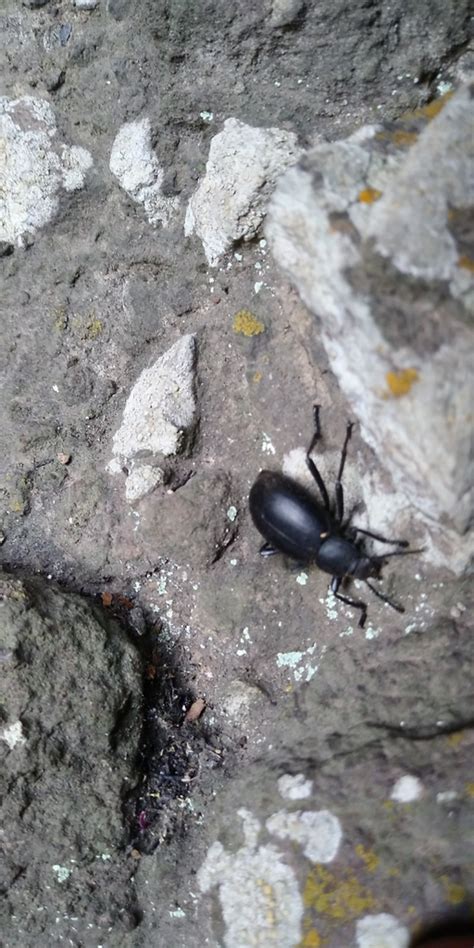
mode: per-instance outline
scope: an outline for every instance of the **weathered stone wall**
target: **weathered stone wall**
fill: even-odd
[[[468,680],[471,637],[468,360],[472,298],[470,92],[469,3],[262,0],[256,4],[136,0],[5,0],[0,11],[2,97],[0,101],[0,560],[4,567],[0,613],[4,678],[0,709],[4,783],[5,943],[10,948],[60,945],[194,948],[203,945],[404,948],[432,923],[469,918],[472,725]],[[258,557],[259,538],[248,517],[248,492],[260,467],[273,467],[304,480],[314,401],[322,405],[323,438],[316,455],[331,494],[347,417],[356,421],[345,476],[347,510],[358,504],[357,523],[425,547],[422,555],[388,562],[383,587],[406,610],[403,615],[371,598],[366,629],[358,629],[356,612],[326,592],[329,578],[316,569]]]

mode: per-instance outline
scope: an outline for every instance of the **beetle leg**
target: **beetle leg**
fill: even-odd
[[[385,538],[378,534],[358,527],[352,524],[352,529],[371,538],[383,543],[395,545],[400,546],[405,548],[409,546],[409,541],[392,539]]]
[[[338,591],[341,584],[341,577],[333,576],[331,583],[330,588],[334,595],[337,599],[354,608],[360,610],[361,614],[358,625],[359,627],[363,627],[365,623],[367,615],[367,604],[360,600],[355,600],[345,596],[341,595]]]
[[[345,439],[343,445],[339,469],[335,486],[336,506],[336,521],[338,525],[342,524],[344,512],[344,499],[342,482],[342,478],[347,455],[348,444],[352,434],[353,424],[349,421],[347,424]]]
[[[271,545],[270,543],[266,542],[260,547],[259,554],[262,556],[269,556],[277,554],[280,552]]]
[[[317,485],[321,495],[325,509],[329,512],[330,508],[329,496],[323,479],[317,468],[315,463],[310,456],[316,444],[321,438],[320,420],[319,419],[320,405],[314,405],[313,409],[314,415],[314,424],[315,430],[311,441],[306,453],[306,457],[307,465]]]
[[[368,580],[364,580],[366,584],[376,596],[390,606],[396,611],[402,614],[405,612],[404,607],[396,603],[387,596],[377,590]]]

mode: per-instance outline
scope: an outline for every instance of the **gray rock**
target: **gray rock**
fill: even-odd
[[[365,128],[346,141],[319,145],[281,179],[271,204],[266,231],[275,257],[296,285],[304,301],[318,318],[330,363],[361,422],[362,432],[391,475],[397,490],[406,495],[429,528],[433,541],[432,556],[462,570],[472,555],[472,541],[464,536],[473,513],[470,406],[472,402],[471,368],[474,356],[474,337],[468,323],[474,307],[473,252],[464,220],[474,199],[472,122],[474,117],[471,91],[465,86],[450,100],[414,114],[397,128]],[[441,113],[431,122],[427,121],[438,109]]]
[[[83,187],[87,170],[92,166],[92,156],[82,147],[61,145],[56,139],[57,133],[56,119],[50,104],[45,100],[29,96],[13,100],[0,97],[0,134],[5,141],[6,161],[0,172],[0,192],[2,196],[0,207],[0,240],[13,243],[27,245],[36,231],[47,224],[58,212],[60,190],[74,191]]]
[[[273,27],[282,27],[291,25],[301,16],[304,10],[305,4],[304,0],[272,0],[270,20]]]
[[[185,233],[189,235],[196,232],[201,239],[208,262],[214,266],[235,241],[242,239],[249,240],[256,236],[265,214],[266,205],[278,175],[287,167],[296,161],[300,152],[295,134],[276,128],[253,128],[234,118],[226,119],[223,130],[212,139],[204,177],[188,205],[185,224]]]
[[[179,205],[179,198],[166,196],[163,192],[164,173],[152,149],[151,138],[151,126],[148,117],[125,124],[119,131],[114,141],[110,157],[110,170],[127,193],[138,203],[143,205],[148,219],[151,224],[161,223],[165,228],[170,223]]]
[[[142,548],[156,558],[157,536],[161,554],[174,561],[189,564],[192,568],[209,566],[218,561],[237,534],[238,523],[230,521],[227,512],[232,499],[230,478],[222,472],[209,472],[203,471],[188,480],[186,484],[174,492],[158,499],[153,495],[142,502],[139,530]]]
[[[123,799],[135,778],[135,759],[141,728],[141,672],[138,656],[121,628],[81,597],[60,591],[41,579],[16,580],[0,575],[2,683],[2,725],[0,731],[0,753],[2,757],[2,828],[3,871],[9,890],[2,934],[8,944],[46,944],[52,936],[65,940],[74,936],[75,914],[87,917],[91,940],[101,941],[112,918],[120,919],[124,905],[134,903],[128,882],[128,870],[120,851],[127,840],[122,818]]]
[[[125,465],[130,466],[136,459],[162,455],[167,456],[184,451],[197,421],[195,393],[195,360],[196,350],[194,335],[184,335],[162,356],[149,368],[143,371],[132,389],[124,408],[122,424],[113,437],[113,459],[108,468],[112,474],[120,473]],[[140,497],[150,489],[150,472],[142,472]],[[130,500],[137,496],[137,474],[132,474],[132,483],[126,488]],[[154,485],[162,478],[155,470]]]

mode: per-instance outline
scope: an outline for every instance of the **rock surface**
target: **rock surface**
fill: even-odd
[[[80,597],[62,593],[42,579],[16,580],[0,575],[0,612],[2,676],[0,751],[2,758],[2,885],[7,893],[2,929],[4,944],[44,944],[76,937],[78,918],[88,933],[89,944],[115,923],[125,932],[136,924],[136,909],[129,869],[119,854],[127,840],[120,810],[136,779],[135,763],[142,722],[141,672],[138,657],[123,630]]]
[[[179,199],[165,196],[162,192],[164,172],[153,152],[151,145],[151,127],[148,118],[128,123],[121,128],[113,144],[110,159],[110,169],[124,189],[136,202],[143,205],[148,219],[151,224],[161,223],[163,226],[167,226],[179,206]]]
[[[185,228],[186,236],[196,232],[202,241],[207,260],[212,266],[216,266],[220,259],[232,245],[240,240],[250,240],[256,236],[264,216],[267,202],[276,179],[285,168],[296,161],[299,151],[295,135],[275,128],[265,129],[251,127],[231,117],[225,121],[223,130],[212,138],[205,176],[191,199],[186,213]]]
[[[55,113],[46,100],[27,95],[14,100],[4,97],[0,99],[0,135],[2,139],[2,163],[0,167],[0,192],[2,196],[0,207],[0,241],[15,243],[31,239],[37,230],[45,226],[58,212],[60,190],[74,191],[83,187],[86,173],[93,164],[92,156],[83,148],[76,146],[58,145]]]
[[[467,109],[466,100],[442,97],[472,73],[468,0],[433,3],[266,0],[253,6],[242,4],[103,0],[90,9],[73,4],[4,1],[0,15],[3,88],[16,113],[4,112],[10,160],[2,171],[8,209],[21,197],[21,229],[5,216],[6,238],[0,244],[0,559],[9,572],[5,630],[34,642],[33,665],[7,652],[9,717],[0,719],[0,748],[14,774],[8,788],[5,948],[74,944],[86,948],[197,948],[254,943],[333,948],[405,947],[407,941],[448,917],[460,924],[470,915],[472,711],[466,673],[471,663],[473,599],[468,578],[447,567],[466,565],[469,536],[461,503],[441,526],[427,516],[427,485],[423,483],[423,513],[395,476],[396,461],[354,429],[344,476],[347,509],[358,524],[428,547],[422,555],[387,561],[382,588],[406,609],[397,614],[360,585],[352,591],[369,602],[368,623],[360,630],[354,610],[328,595],[329,575],[257,553],[261,542],[248,516],[248,489],[263,466],[306,478],[305,450],[312,437],[312,404],[321,403],[322,439],[314,452],[332,498],[347,418],[363,417],[364,404],[350,402],[329,361],[319,325],[273,258],[263,231],[276,167],[273,149],[265,166],[269,129],[309,174],[313,149],[325,155],[331,214],[322,284],[332,298],[344,277],[354,299],[386,298],[372,318],[394,352],[411,358],[387,367],[382,408],[402,416],[430,375],[414,378],[446,337],[467,305],[465,266],[453,267],[453,242],[468,263],[469,220],[465,213],[444,223],[442,202],[430,191],[430,249],[438,267],[448,260],[452,280],[403,272],[405,247],[424,273],[422,218],[417,218],[418,245],[405,241],[394,201],[415,186],[422,157],[444,200],[459,193],[446,189],[446,128],[438,140],[439,121],[450,122],[456,168],[464,148],[456,109]],[[221,152],[212,192],[198,208],[209,247],[224,255],[210,269],[197,232],[185,237],[185,211],[202,190],[210,153],[226,138],[229,119],[231,153]],[[125,744],[111,745],[116,697],[136,682],[144,707]],[[63,141],[93,159],[80,189],[65,191]],[[366,352],[348,319],[349,307],[334,314],[350,353]],[[333,252],[336,235],[363,263],[343,272]],[[143,680],[128,663],[123,624],[141,652]],[[438,478],[436,502],[441,508],[456,479],[448,467]],[[35,744],[36,722],[21,715],[22,699],[38,710],[38,728],[55,721]],[[12,154],[32,160],[19,186]],[[114,435],[122,439],[113,476],[108,472]],[[32,122],[31,97],[52,120]],[[437,412],[454,379],[447,376],[433,406]],[[225,209],[219,181],[236,189]],[[318,178],[311,183],[307,206],[324,188]],[[64,733],[74,746],[74,757],[55,739]],[[37,210],[42,226],[22,234]],[[122,810],[129,776],[138,781]],[[413,456],[419,460],[421,437],[415,429]],[[442,345],[455,352],[453,328]],[[177,356],[184,370],[173,388]],[[413,469],[404,453],[399,475]],[[366,404],[376,397],[370,374]],[[368,180],[354,190],[361,168]],[[124,406],[133,407],[124,431]]]
[[[282,178],[270,207],[267,234],[275,256],[297,286],[302,297],[317,317],[331,365],[361,422],[363,435],[381,458],[400,494],[406,494],[432,532],[438,555],[459,570],[465,567],[473,555],[472,538],[462,539],[471,522],[474,506],[471,476],[474,448],[468,429],[473,393],[471,367],[474,357],[474,333],[468,323],[474,311],[474,248],[464,223],[474,199],[472,122],[474,118],[472,89],[466,86],[447,103],[439,102],[439,114],[430,122],[415,113],[393,128],[359,130],[351,140],[318,146]]]
[[[140,473],[140,459],[164,457],[182,452],[192,436],[196,421],[195,380],[195,338],[191,335],[185,335],[149,368],[144,370],[135,384],[125,405],[122,424],[113,437],[113,460],[109,465],[110,473],[119,473],[125,465],[134,467],[127,479],[126,494],[128,500],[139,499],[163,479],[163,473],[146,463]]]

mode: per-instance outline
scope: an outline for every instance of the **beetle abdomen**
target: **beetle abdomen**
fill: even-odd
[[[267,542],[286,555],[301,562],[310,562],[315,560],[324,537],[330,529],[329,516],[323,507],[302,487],[294,481],[277,472],[261,471],[249,494],[249,507],[254,524]]]

